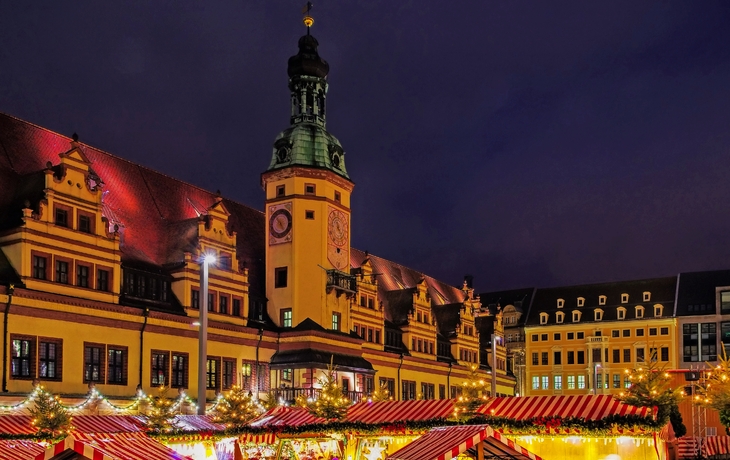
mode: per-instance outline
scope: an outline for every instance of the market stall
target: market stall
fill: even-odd
[[[431,430],[425,435],[389,456],[387,460],[447,460],[466,457],[475,459],[494,458],[508,458],[516,460],[541,460],[541,458],[533,454],[526,449],[507,439],[487,425],[463,425],[459,426],[438,427]]]
[[[95,460],[191,460],[190,458],[177,453],[142,433],[125,433],[85,434],[76,432],[61,441],[49,447],[43,452],[35,456],[34,460],[58,460],[68,458],[70,453],[77,453],[82,459]]]

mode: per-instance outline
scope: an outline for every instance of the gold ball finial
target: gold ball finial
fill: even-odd
[[[303,22],[305,26],[309,28],[310,27],[313,25],[314,21],[313,17],[307,15],[303,18]]]

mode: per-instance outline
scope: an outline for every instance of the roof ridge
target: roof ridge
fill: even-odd
[[[535,289],[542,290],[561,289],[578,288],[594,286],[616,285],[620,284],[633,283],[637,283],[650,281],[669,280],[676,280],[676,275],[669,276],[664,276],[660,277],[646,278],[630,280],[614,281],[598,283],[587,283],[583,284],[569,285],[546,287],[539,287]]]
[[[78,143],[84,146],[92,149],[100,153],[129,164],[148,171],[155,174],[161,175],[174,181],[210,194],[214,195],[215,193],[202,187],[182,180],[156,170],[150,167],[136,163],[128,159],[121,157],[102,149],[80,141]],[[0,115],[2,115],[22,123],[71,141],[71,138],[45,127],[40,126],[36,124],[7,113],[0,111]],[[222,198],[249,209],[260,213],[263,215],[264,211],[259,210],[231,198],[220,195]]]

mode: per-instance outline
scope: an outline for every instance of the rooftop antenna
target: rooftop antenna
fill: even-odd
[[[313,5],[312,3],[308,1],[301,12],[304,14],[303,22],[307,28],[307,35],[310,35],[310,29],[314,22],[313,16],[312,18],[310,14]]]

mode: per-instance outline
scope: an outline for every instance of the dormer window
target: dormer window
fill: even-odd
[[[643,292],[643,301],[646,302],[650,301],[651,297],[651,293],[649,292]]]
[[[663,312],[663,307],[661,304],[657,304],[655,305],[654,306],[654,317],[661,317]]]
[[[605,305],[607,297],[604,295],[600,295],[599,298],[599,305]]]
[[[601,321],[603,318],[603,310],[601,309],[598,309],[594,310],[594,320],[597,321]]]
[[[557,312],[556,315],[556,322],[559,324],[563,323],[565,314],[562,312]]]
[[[585,298],[581,297],[578,297],[577,300],[577,306],[579,307],[583,307],[585,303]]]
[[[626,317],[626,309],[623,307],[619,307],[617,310],[617,318],[620,320],[624,320]]]
[[[640,306],[636,306],[636,318],[643,318],[644,316],[644,307],[639,305]]]
[[[557,300],[557,308],[563,308],[564,306],[564,299],[560,298],[558,299]]]
[[[579,322],[581,317],[581,312],[579,311],[573,311],[572,314],[572,321],[575,322]]]
[[[540,324],[543,325],[547,324],[548,320],[548,314],[546,313],[540,313]]]
[[[55,207],[55,224],[59,226],[65,227],[69,227],[69,211],[67,208]]]
[[[625,293],[624,293],[622,294],[621,295],[621,303],[628,303],[629,298],[629,294]]]

